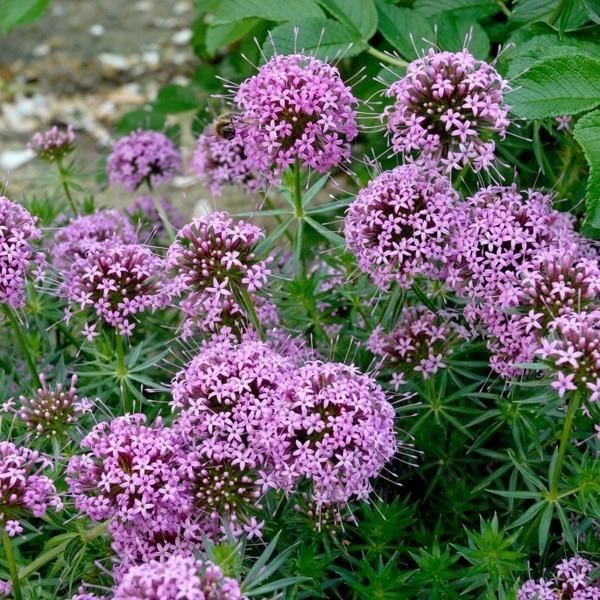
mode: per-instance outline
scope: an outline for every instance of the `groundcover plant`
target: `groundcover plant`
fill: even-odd
[[[166,85],[155,102],[123,118],[98,180],[80,177],[85,158],[72,125],[36,132],[29,145],[61,182],[55,193],[0,197],[0,505],[0,597],[24,600],[306,598],[600,600],[600,262],[596,240],[600,235],[600,4],[593,0],[407,0],[213,0],[199,3],[192,40],[200,65],[190,85]],[[200,178],[213,198],[214,210],[190,216],[163,187],[181,173]],[[0,11],[3,29],[32,19],[49,3],[8,1]],[[104,207],[93,200],[99,186],[138,193],[130,206]],[[193,153],[168,116],[192,114]],[[243,214],[229,214],[224,199],[233,186],[246,198]]]

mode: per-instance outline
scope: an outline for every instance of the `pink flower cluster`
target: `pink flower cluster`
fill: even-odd
[[[251,170],[267,173],[273,169],[276,177],[297,160],[304,167],[324,173],[350,157],[350,143],[358,134],[355,107],[357,103],[349,87],[344,84],[336,68],[311,56],[295,54],[276,56],[259,68],[258,73],[241,84],[235,96],[235,102],[241,113],[235,124],[236,135],[240,138]]]
[[[218,521],[219,515],[227,515],[234,530],[247,528],[253,511],[260,507],[261,487],[259,473],[270,468],[270,463],[266,450],[265,432],[270,422],[277,417],[272,408],[273,398],[282,380],[288,378],[293,369],[293,365],[263,342],[248,337],[238,344],[229,336],[222,336],[203,343],[198,354],[186,368],[178,374],[173,383],[172,406],[179,411],[175,425],[190,448],[184,462],[189,477],[193,482],[196,504]]]
[[[189,556],[185,556],[174,554],[164,561],[152,561],[129,569],[115,590],[113,600],[243,600],[239,585],[234,579],[224,576],[220,568],[214,564]]]
[[[288,493],[303,480],[311,485],[311,497],[318,507],[345,504],[353,497],[366,500],[372,490],[370,479],[377,476],[399,447],[394,432],[395,411],[373,378],[346,364],[315,361],[305,364],[284,381],[275,395],[272,420],[262,425],[267,431],[266,440],[275,466],[270,473],[265,473],[265,486],[283,489]]]
[[[158,211],[154,204],[152,196],[144,195],[138,197],[127,207],[126,212],[137,227],[138,235],[146,241],[152,241],[165,242],[167,238],[167,233]],[[170,223],[176,231],[185,225],[186,219],[182,212],[171,202],[167,198],[161,197],[158,199]]]
[[[97,521],[109,519],[114,549],[125,565],[161,558],[177,551],[190,551],[207,530],[200,515],[194,513],[188,482],[181,475],[181,462],[185,457],[177,431],[165,428],[159,418],[152,426],[147,425],[145,415],[133,414],[98,424],[81,442],[81,448],[90,450],[87,454],[72,457],[67,468],[67,482],[77,508]]]
[[[40,373],[39,377],[41,382],[41,388],[37,389],[31,397],[19,396],[20,407],[17,412],[29,431],[36,436],[55,437],[62,434],[76,422],[78,415],[85,411],[80,402],[76,391],[77,375],[72,375],[70,387],[66,390],[60,382],[51,387],[47,385],[44,374]]]
[[[420,373],[425,380],[446,366],[444,362],[452,353],[454,344],[458,339],[467,337],[467,332],[457,321],[454,315],[442,312],[436,313],[421,305],[407,308],[402,313],[400,319],[391,333],[385,333],[382,327],[377,327],[372,333],[367,343],[367,348],[397,370],[394,377],[394,385],[405,384],[405,375],[414,371]]]
[[[388,88],[385,95],[394,99],[394,104],[387,108],[382,117],[386,122],[387,130],[394,152],[408,153],[416,151],[441,163],[447,171],[459,169],[468,164],[475,170],[487,169],[495,158],[494,134],[504,139],[508,125],[508,109],[503,100],[503,92],[507,84],[492,66],[485,62],[476,60],[467,50],[456,53],[430,50],[428,54],[408,65],[406,75]]]
[[[28,147],[35,151],[40,158],[49,162],[61,160],[65,156],[74,150],[75,134],[72,126],[70,124],[65,131],[61,130],[56,126],[54,126],[46,132],[36,132],[33,136]]]
[[[239,307],[233,295],[234,288],[243,288],[252,294],[263,287],[269,274],[268,261],[258,259],[255,254],[255,247],[263,234],[261,228],[242,221],[235,222],[227,212],[215,212],[201,218],[197,218],[182,228],[167,253],[167,267],[175,274],[170,286],[170,293],[174,296],[186,295],[180,306],[188,318],[204,317],[203,321],[207,326],[212,321],[216,327],[227,323],[228,317],[239,313]]]
[[[549,581],[541,577],[538,581],[532,580],[527,580],[518,592],[517,600],[600,600],[600,587],[593,582],[590,577],[594,567],[590,562],[577,556],[562,561],[556,566],[554,576]]]
[[[110,184],[120,183],[127,191],[133,191],[145,182],[154,187],[162,183],[170,181],[175,173],[181,169],[181,155],[169,138],[160,132],[148,130],[139,130],[124,137],[116,142],[108,159],[107,168]]]
[[[117,210],[111,209],[94,212],[93,214],[77,217],[66,226],[58,230],[54,236],[51,251],[53,265],[65,272],[76,259],[84,257],[88,249],[96,243],[109,241],[113,244],[133,244],[137,242],[136,234],[128,219]]]
[[[0,523],[12,537],[24,531],[19,520],[29,511],[35,518],[40,518],[51,508],[57,511],[62,510],[62,503],[52,480],[40,473],[49,466],[50,462],[35,451],[15,446],[12,442],[0,441]]]
[[[37,220],[26,209],[4,197],[0,195],[0,303],[5,303],[14,309],[21,308],[25,302],[25,290],[27,273],[32,263],[40,263],[44,257],[33,249],[31,242],[41,238],[42,234],[37,225]]]
[[[254,194],[266,187],[266,177],[259,172],[253,170],[245,154],[244,146],[239,138],[227,139],[216,134],[213,127],[208,127],[198,138],[197,143],[190,166],[193,171],[215,196],[220,196],[225,185],[241,185],[247,193]]]
[[[355,255],[361,270],[369,274],[376,284],[385,289],[394,281],[406,288],[411,286],[415,277],[420,276],[439,278],[444,273],[448,257],[447,245],[454,222],[455,207],[458,197],[447,177],[439,174],[432,165],[410,163],[382,173],[361,190],[347,212],[345,220],[345,233],[347,246]]]
[[[119,245],[109,241],[90,247],[85,256],[75,259],[58,291],[66,298],[72,307],[77,305],[81,311],[89,309],[99,318],[116,329],[119,335],[130,336],[135,328],[135,318],[138,313],[163,306],[165,300],[157,283],[157,273],[162,270],[163,261],[147,248],[137,244],[129,244]],[[88,336],[92,336],[95,329],[95,320],[86,329]]]

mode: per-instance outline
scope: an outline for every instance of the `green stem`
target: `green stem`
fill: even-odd
[[[503,0],[495,0],[498,5],[502,13],[506,16],[510,18],[512,15],[512,13]]]
[[[133,413],[133,407],[130,402],[130,398],[125,381],[127,376],[127,368],[125,358],[125,353],[123,341],[123,337],[115,332],[115,344],[118,361],[117,372],[117,376],[120,383],[123,401],[123,409],[125,414],[129,413]]]
[[[159,199],[151,192],[152,203],[153,201],[154,206],[157,211],[165,229],[169,242],[172,243],[175,241],[175,233],[174,229],[162,204]]]
[[[5,552],[10,576],[12,584],[12,595],[14,596],[14,600],[22,600],[23,598],[21,591],[19,578],[11,540],[5,529],[3,529],[2,535],[4,548]]]
[[[295,215],[297,219],[302,219],[304,216],[304,210],[302,201],[301,182],[301,175],[300,162],[297,158],[294,165],[293,175],[294,179],[293,200],[294,198]]]
[[[56,164],[58,168],[60,177],[60,181],[72,211],[75,216],[79,215],[78,214],[78,210],[75,202],[71,194],[68,184],[68,175],[67,171],[64,167],[61,159],[58,159]]]
[[[258,333],[262,341],[266,338],[259,318],[255,308],[253,300],[248,290],[242,285],[234,287],[234,293],[237,297],[238,301],[244,309],[250,321]]]
[[[580,405],[580,395],[579,390],[576,390],[569,400],[567,407],[567,411],[560,439],[558,452],[557,463],[553,473],[552,481],[550,483],[550,496],[557,497],[567,447],[570,441],[571,434],[574,417]]]
[[[367,53],[371,55],[392,66],[402,68],[406,67],[409,64],[405,61],[382,52],[370,46],[367,48]]]
[[[34,359],[31,353],[24,335],[23,329],[16,316],[13,309],[6,304],[1,304],[3,314],[12,327],[18,340],[18,343],[24,356],[33,380],[37,388],[42,387]]]

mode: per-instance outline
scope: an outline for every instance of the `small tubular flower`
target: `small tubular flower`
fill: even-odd
[[[75,260],[66,275],[59,289],[59,293],[66,298],[71,305],[83,311],[90,310],[97,317],[116,329],[120,336],[130,336],[135,326],[136,315],[148,309],[155,309],[163,306],[165,300],[158,285],[157,275],[162,269],[163,261],[147,248],[137,244],[116,245],[108,241],[90,247],[85,255]]]
[[[247,193],[252,194],[266,187],[266,177],[253,169],[245,154],[244,147],[239,138],[227,139],[220,136],[215,133],[214,127],[208,127],[198,138],[197,143],[190,166],[192,170],[202,183],[207,186],[214,196],[220,196],[225,185],[241,185]]]
[[[43,517],[47,510],[52,509],[59,511],[63,508],[53,481],[48,477],[40,474],[51,463],[37,452],[27,449],[6,441],[0,441],[0,526],[6,527],[9,534],[15,534],[22,530],[19,522],[30,513],[37,518]],[[7,527],[10,521],[13,526]]]
[[[92,214],[75,218],[66,226],[58,230],[54,236],[52,243],[52,263],[59,269],[65,271],[77,259],[83,257],[89,248],[96,243],[109,241],[115,244],[133,244],[137,242],[137,236],[129,220],[117,210],[111,209],[96,212]]]
[[[382,173],[361,190],[347,212],[345,220],[345,233],[347,246],[356,257],[360,269],[369,274],[376,284],[385,289],[394,281],[404,288],[410,287],[415,277],[419,275],[436,278],[442,277],[448,258],[447,244],[454,222],[454,211],[458,196],[447,177],[440,174],[430,165],[412,163],[403,165]]]
[[[295,54],[275,56],[259,69],[258,73],[241,84],[235,96],[235,103],[241,113],[235,123],[236,135],[241,141],[249,164],[253,170],[264,173],[273,170],[276,178],[297,159],[304,168],[310,168],[323,173],[350,158],[350,144],[358,134],[355,107],[357,103],[350,88],[342,81],[338,69],[311,56]]]
[[[15,309],[23,307],[25,300],[25,290],[28,272],[33,263],[43,263],[43,255],[33,249],[31,242],[41,238],[42,234],[37,225],[37,219],[30,214],[25,208],[1,195],[0,200],[0,303],[4,303]]]
[[[310,484],[312,498],[318,506],[347,503],[351,498],[366,499],[372,490],[370,479],[376,477],[395,453],[399,444],[395,437],[394,424],[395,412],[379,385],[370,376],[360,373],[356,367],[343,364],[314,361],[306,364],[299,369],[278,388],[275,398],[273,413],[277,418],[272,423],[273,431],[268,434],[267,439],[274,466],[271,472],[265,475],[265,485],[291,492],[294,486],[304,480]]]
[[[114,593],[113,600],[243,600],[239,585],[234,579],[224,576],[220,568],[210,562],[201,560],[194,557],[175,554],[162,561],[152,561],[130,568],[123,576]]]
[[[110,184],[121,184],[127,191],[133,191],[145,182],[154,187],[171,180],[173,176],[181,167],[181,155],[169,138],[160,132],[139,130],[122,138],[116,142],[108,158],[107,167]]]
[[[477,171],[489,168],[495,156],[494,136],[505,138],[508,123],[508,106],[504,105],[503,94],[507,84],[492,66],[476,59],[466,50],[456,53],[431,51],[427,54],[409,64],[405,76],[391,85],[384,94],[394,99],[394,103],[386,109],[382,117],[386,124],[388,135],[394,152],[401,153],[420,152],[425,157],[440,161],[447,171],[470,165]]]

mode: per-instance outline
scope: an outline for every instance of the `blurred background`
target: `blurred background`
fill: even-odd
[[[14,28],[0,37],[0,173],[4,194],[15,199],[42,193],[49,186],[58,185],[53,169],[35,158],[26,145],[34,132],[55,125],[72,124],[76,130],[78,142],[77,174],[87,189],[90,184],[97,190],[96,205],[124,206],[137,194],[128,194],[114,186],[109,188],[103,185],[105,157],[114,137],[140,126],[168,129],[180,142],[186,164],[193,149],[192,123],[198,102],[188,85],[201,64],[192,47],[193,24],[198,15],[194,4],[187,0],[143,0],[124,2],[120,0],[54,0],[38,20]],[[194,177],[184,174],[163,190],[170,199],[190,212],[197,203],[213,203],[209,194],[198,185]],[[236,203],[235,189],[232,197],[221,200],[226,204]]]

